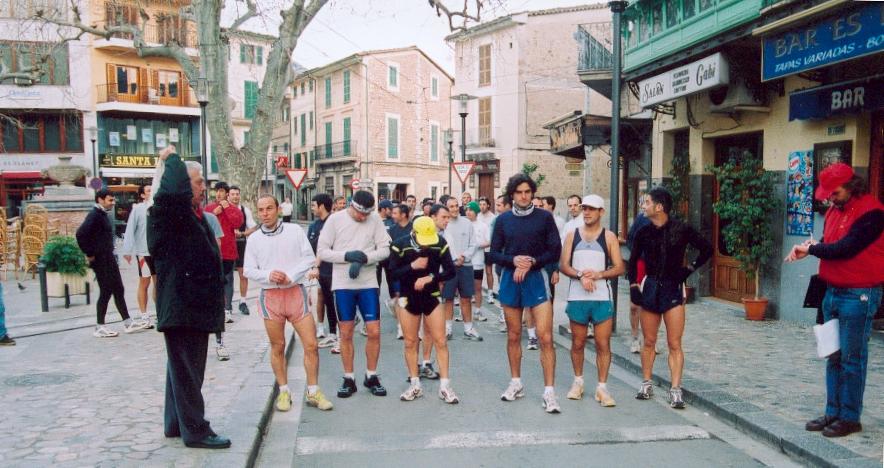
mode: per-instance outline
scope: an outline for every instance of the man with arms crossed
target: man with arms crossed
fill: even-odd
[[[534,317],[541,348],[541,360],[545,386],[542,404],[547,413],[560,413],[554,390],[555,354],[552,339],[553,313],[548,285],[548,278],[542,267],[558,261],[561,250],[560,238],[553,217],[548,211],[535,208],[531,201],[538,186],[531,178],[523,174],[516,174],[509,179],[506,189],[506,196],[512,200],[512,210],[498,215],[493,232],[489,260],[503,267],[500,279],[500,302],[504,310],[508,335],[507,350],[512,380],[500,399],[511,402],[524,395],[520,374],[522,352],[521,347],[521,320],[523,308],[529,308]]]
[[[261,224],[260,229],[251,236],[245,250],[244,271],[246,277],[260,284],[259,308],[271,346],[271,363],[279,388],[276,407],[279,411],[291,410],[291,394],[288,385],[285,351],[285,323],[290,321],[301,341],[304,352],[304,364],[307,380],[306,405],[329,411],[334,407],[317,386],[319,360],[314,321],[307,304],[308,298],[303,283],[309,270],[316,269],[314,254],[306,235],[301,227],[295,224],[283,223],[278,216],[279,210],[276,199],[270,195],[263,195],[256,204]]]
[[[584,391],[583,368],[588,323],[592,322],[595,326],[596,363],[598,371],[598,383],[594,398],[604,407],[615,407],[615,401],[611,396],[606,384],[611,361],[610,344],[614,311],[611,291],[607,280],[620,276],[625,270],[617,236],[612,232],[604,229],[599,222],[604,212],[604,201],[600,196],[593,194],[583,197],[581,205],[583,213],[584,226],[567,233],[560,260],[561,273],[572,279],[570,283],[566,313],[569,317],[572,334],[571,356],[575,377],[567,398],[577,400],[581,399]]]

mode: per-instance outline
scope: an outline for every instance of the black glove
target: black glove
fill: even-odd
[[[349,270],[349,276],[351,279],[355,279],[359,276],[361,268],[363,265],[363,263],[357,262],[351,262]]]
[[[681,267],[678,271],[676,277],[677,281],[681,283],[685,282],[686,279],[695,271],[687,267]]]
[[[641,305],[643,296],[641,291],[638,286],[632,286],[630,289],[630,302],[637,305]]]
[[[361,251],[356,250],[350,251],[345,253],[345,258],[344,256],[345,261],[350,262],[356,262],[364,264],[368,263],[368,259],[365,253]]]

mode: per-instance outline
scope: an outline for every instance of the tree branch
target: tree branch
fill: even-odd
[[[257,6],[254,0],[246,0],[247,11],[241,16],[236,19],[233,23],[227,30],[228,33],[237,32],[241,26],[250,19],[257,16]]]
[[[428,0],[431,7],[436,9],[437,15],[441,17],[443,14],[447,17],[449,24],[449,29],[453,32],[465,31],[469,26],[469,21],[479,23],[482,9],[486,0],[473,0],[476,7],[476,12],[473,16],[469,11],[470,0],[464,0],[463,10],[457,11],[453,11],[446,6],[442,0]],[[453,25],[456,17],[461,18],[461,24],[457,26]]]

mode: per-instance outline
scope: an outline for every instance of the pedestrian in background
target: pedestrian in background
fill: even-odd
[[[285,197],[284,201],[280,205],[280,211],[282,215],[283,222],[287,223],[291,221],[293,210],[293,205],[289,197]]]
[[[467,204],[465,212],[473,227],[474,237],[476,250],[471,259],[471,264],[473,268],[475,313],[474,314],[477,321],[487,321],[487,318],[481,308],[483,300],[483,291],[482,284],[486,268],[485,261],[485,251],[490,245],[490,230],[488,226],[478,218],[481,209],[478,203],[474,201]]]
[[[0,346],[12,346],[16,345],[16,341],[8,335],[5,320],[5,303],[3,297],[3,292],[2,283],[0,283]]]
[[[238,274],[239,280],[239,302],[238,309],[242,315],[249,315],[250,313],[247,303],[248,283],[248,278],[244,275],[243,270],[244,254],[248,237],[258,229],[257,225],[250,209],[241,203],[241,189],[234,185],[230,187],[228,195],[228,201],[242,213],[244,220],[233,232],[236,237],[237,257],[235,268]]]
[[[132,205],[127,223],[121,250],[124,259],[130,264],[134,254],[139,280],[137,298],[140,314],[140,320],[146,323],[148,330],[153,328],[147,308],[149,288],[152,281],[156,287],[156,276],[152,260],[147,249],[147,212],[151,191],[151,185],[140,185],[137,191],[139,202]]]
[[[234,288],[233,273],[237,259],[239,255],[237,248],[235,231],[243,224],[244,219],[242,211],[228,201],[230,187],[226,182],[220,181],[214,185],[215,193],[215,202],[207,205],[205,211],[210,212],[216,216],[221,224],[224,235],[222,239],[221,254],[225,280],[224,297],[226,323],[233,323],[232,312],[232,300]]]

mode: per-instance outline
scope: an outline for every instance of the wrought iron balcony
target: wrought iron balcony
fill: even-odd
[[[318,145],[314,147],[314,157],[317,164],[337,162],[343,160],[356,159],[356,140],[343,140],[345,141],[334,142]]]
[[[183,89],[180,83],[174,83],[168,86],[163,84],[156,86],[144,86],[139,83],[110,83],[97,85],[97,103],[118,102],[185,107],[194,107],[198,105],[192,96],[192,91],[185,84]]]
[[[466,144],[467,148],[493,148],[497,146],[495,139],[499,137],[500,127],[478,127],[480,128],[467,130],[466,137]],[[454,145],[457,146],[461,143],[455,137]]]
[[[612,54],[613,43],[612,26],[610,22],[592,23],[582,24],[578,26],[577,36],[579,48],[578,65],[578,71],[610,71],[613,67],[613,52]]]

